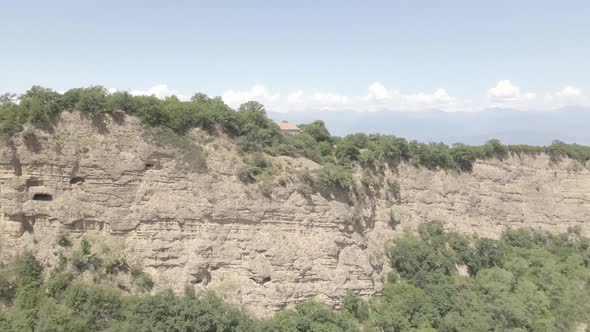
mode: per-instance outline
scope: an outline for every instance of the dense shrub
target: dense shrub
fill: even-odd
[[[313,172],[304,172],[301,177],[302,182],[310,185],[313,190],[317,192],[328,193],[337,190],[342,190],[347,192],[350,189],[353,182],[352,177],[351,169],[345,166],[334,164],[326,164]]]
[[[105,272],[109,274],[115,274],[119,272],[127,271],[129,268],[126,257],[122,255],[114,255],[116,256],[109,257],[104,263]]]
[[[20,285],[27,285],[38,286],[41,282],[41,278],[42,268],[40,264],[30,252],[27,252],[19,257],[16,261],[16,270],[17,280]]]
[[[10,270],[3,269],[0,273],[0,301],[5,304],[10,303],[13,299],[16,293],[16,281]]]
[[[399,183],[396,179],[388,179],[387,182],[387,188],[391,196],[395,201],[400,202],[401,200],[401,187]]]
[[[132,266],[130,269],[130,274],[134,285],[140,292],[149,291],[155,286],[153,280],[149,274],[143,271],[140,267],[136,266]]]
[[[236,140],[239,151],[245,154],[264,151],[269,154],[308,158],[318,163],[348,165],[359,161],[363,165],[377,168],[386,165],[394,167],[404,160],[416,165],[432,169],[471,171],[476,159],[491,158],[505,158],[511,154],[529,154],[548,153],[554,162],[567,157],[586,163],[590,159],[590,147],[556,141],[548,147],[538,147],[523,145],[504,145],[494,139],[481,146],[471,146],[456,144],[451,147],[441,143],[426,143],[410,142],[394,136],[357,133],[340,138],[331,136],[322,120],[300,125],[303,133],[296,135],[282,134],[277,125],[266,116],[264,105],[253,101],[243,104],[236,111],[224,104],[220,97],[211,98],[199,92],[188,101],[182,101],[174,96],[161,100],[153,96],[134,96],[127,92],[110,93],[101,86],[72,89],[62,94],[35,85],[21,96],[6,94],[0,96],[0,132],[5,137],[10,138],[28,123],[47,130],[53,126],[55,115],[64,110],[80,110],[94,116],[118,110],[137,116],[148,125],[168,129],[181,136],[192,128],[199,127],[209,131],[222,130]]]
[[[90,268],[97,270],[101,267],[102,263],[102,258],[97,255],[97,253],[92,252],[90,242],[86,239],[82,239],[80,243],[80,249],[74,250],[72,253],[71,260],[74,267],[79,271],[83,271]]]
[[[93,330],[100,330],[105,328],[114,320],[122,319],[122,302],[120,293],[114,289],[102,286],[73,283],[64,291],[62,303],[69,308],[80,315],[80,319]]]
[[[52,275],[48,278],[44,284],[44,287],[47,295],[54,298],[60,298],[63,293],[73,280],[73,276],[68,273],[57,273]]]
[[[431,223],[419,227],[418,236],[409,233],[397,240],[390,254],[394,270],[401,275],[401,280],[390,282],[385,288],[383,297],[375,304],[371,318],[381,330],[408,331],[421,328],[433,328],[442,331],[511,330],[542,331],[571,331],[576,324],[587,323],[590,316],[590,307],[584,304],[590,299],[590,272],[588,239],[575,233],[556,235],[539,231],[530,231],[525,229],[507,230],[499,240],[485,239],[470,240],[456,233],[445,232],[441,223]],[[459,277],[454,266],[468,265],[470,277]]]
[[[58,246],[66,247],[71,245],[71,242],[67,233],[59,232],[56,236],[56,244],[60,245]]]
[[[455,163],[458,168],[463,171],[471,171],[474,163],[478,157],[477,152],[471,147],[467,146],[463,144],[455,144],[450,150],[449,152]]]
[[[88,112],[92,114],[97,114],[100,112],[107,110],[107,93],[106,89],[101,86],[92,86],[92,87],[81,89],[77,95],[78,99],[74,107],[79,110]]]
[[[556,161],[565,156],[579,161],[582,163],[586,163],[590,158],[590,147],[580,145],[576,144],[568,144],[555,140],[548,148],[547,146],[547,151],[554,160]]]
[[[356,294],[348,293],[344,298],[342,302],[342,311],[351,314],[354,318],[360,322],[367,320],[370,316],[370,309],[368,304]]]
[[[343,315],[332,310],[327,306],[313,301],[296,305],[295,310],[288,310],[280,312],[272,319],[263,324],[263,331],[286,331],[333,332],[353,332],[359,330],[354,320],[348,315]]]
[[[257,181],[260,175],[264,173],[270,174],[271,162],[263,154],[259,152],[254,153],[249,155],[244,156],[244,161],[245,165],[239,169],[238,174],[238,178],[244,183],[253,183]]]

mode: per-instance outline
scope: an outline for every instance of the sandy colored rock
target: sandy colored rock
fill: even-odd
[[[57,258],[55,239],[58,232],[67,232],[76,243],[83,236],[93,243],[120,248],[132,262],[139,263],[153,276],[157,289],[171,288],[180,293],[191,286],[197,294],[211,288],[229,301],[243,305],[256,314],[266,314],[313,297],[335,306],[349,290],[366,297],[380,291],[387,268],[386,248],[389,242],[405,228],[413,229],[422,222],[440,218],[449,229],[496,238],[506,227],[531,227],[562,231],[578,224],[586,235],[590,235],[590,172],[576,161],[568,159],[553,164],[546,155],[511,156],[503,160],[477,161],[472,173],[433,171],[402,164],[396,174],[386,174],[399,182],[402,191],[399,202],[382,188],[371,195],[362,207],[353,207],[347,201],[329,200],[318,194],[306,199],[299,192],[293,169],[318,167],[310,161],[283,157],[273,160],[281,169],[270,193],[263,195],[257,184],[243,185],[236,176],[242,163],[230,139],[196,130],[190,133],[190,141],[179,139],[162,131],[143,127],[137,119],[129,117],[91,119],[78,112],[63,112],[54,133],[29,128],[34,135],[18,135],[13,143],[0,146],[0,258],[5,261],[26,250],[32,250],[45,265],[53,266]],[[207,171],[200,170],[196,162],[202,154],[207,160]],[[389,219],[392,211],[399,223],[394,229]],[[205,150],[201,155],[196,145]]]

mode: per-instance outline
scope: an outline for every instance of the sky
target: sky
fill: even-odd
[[[493,108],[512,108],[522,110],[550,110],[568,106],[589,106],[590,99],[590,1],[499,1],[321,1],[255,1],[51,1],[1,0],[0,5],[0,29],[2,37],[0,52],[0,92],[23,92],[35,84],[61,91],[80,86],[101,85],[112,90],[127,90],[137,94],[154,94],[162,98],[173,93],[187,99],[197,91],[221,97],[233,108],[248,100],[261,101],[273,112],[346,110],[361,111],[477,111]]]

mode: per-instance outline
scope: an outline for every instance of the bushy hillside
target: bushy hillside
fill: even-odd
[[[456,144],[450,147],[441,143],[420,143],[393,136],[361,133],[340,137],[331,136],[322,120],[300,125],[304,132],[300,135],[286,135],[281,133],[277,125],[268,118],[263,105],[256,102],[248,102],[234,110],[224,104],[220,97],[211,98],[198,92],[188,101],[181,101],[174,96],[161,100],[153,96],[134,96],[127,92],[110,93],[101,86],[72,89],[62,93],[35,86],[21,95],[5,94],[0,97],[0,132],[8,138],[22,130],[27,122],[50,131],[55,124],[57,115],[63,111],[81,110],[92,116],[119,111],[137,116],[148,125],[166,127],[181,135],[191,128],[198,127],[211,131],[220,130],[235,138],[242,153],[264,152],[273,155],[303,156],[322,164],[335,164],[349,167],[351,163],[359,163],[366,166],[396,165],[402,161],[410,161],[423,167],[469,171],[477,158],[501,158],[510,153],[549,153],[555,160],[564,155],[584,163],[590,159],[590,147],[556,141],[550,146],[542,147],[519,145],[502,145],[498,140],[491,140],[483,146],[471,146]]]

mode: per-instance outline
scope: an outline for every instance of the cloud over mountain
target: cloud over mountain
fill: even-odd
[[[450,92],[444,88],[438,88],[430,92],[421,91],[409,92],[394,88],[389,88],[379,82],[374,82],[369,85],[364,93],[348,95],[329,91],[308,91],[301,89],[286,92],[276,91],[264,85],[258,84],[246,89],[228,89],[222,95],[222,99],[230,106],[235,108],[248,101],[257,101],[265,105],[268,110],[276,112],[329,111],[349,110],[359,112],[397,111],[408,112],[418,112],[428,110],[437,110],[449,112],[465,111],[476,112],[492,108],[507,108],[524,111],[541,111],[552,110],[572,106],[590,106],[590,98],[578,87],[566,85],[556,91],[542,92],[532,92],[524,89],[510,80],[500,80],[492,87],[481,93],[481,98],[473,100],[468,100]],[[183,100],[188,100],[191,94],[183,93],[164,84],[158,84],[146,90],[133,90],[129,92],[134,95],[152,95],[162,99],[174,95]],[[117,91],[115,88],[108,91]]]
[[[256,85],[250,88],[242,90],[228,90],[222,95],[223,99],[229,106],[236,107],[245,101],[254,100],[261,102],[270,110],[278,112],[284,112],[314,110],[319,111],[350,110],[361,112],[390,111],[421,111],[426,110],[459,111],[479,111],[490,108],[507,107],[522,110],[547,110],[576,105],[586,105],[590,104],[589,100],[578,87],[566,86],[560,90],[555,92],[538,93],[526,91],[509,80],[502,80],[482,94],[479,100],[466,100],[450,93],[444,88],[439,88],[431,92],[403,92],[398,89],[389,88],[379,82],[371,83],[364,94],[346,95],[328,91],[306,91],[302,89],[284,94],[270,89],[263,85]]]

